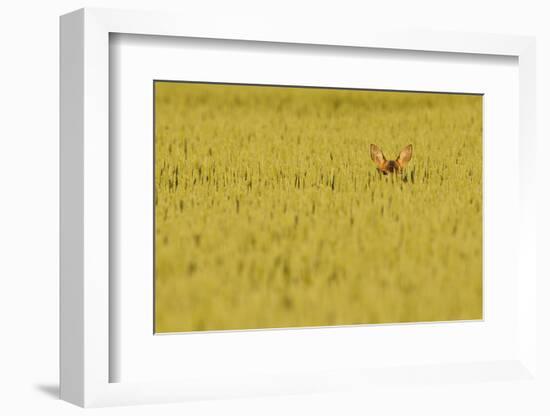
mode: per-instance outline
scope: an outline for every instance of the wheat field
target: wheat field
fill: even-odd
[[[482,319],[482,97],[477,95],[437,94],[166,82],[155,82],[155,332],[174,332]],[[370,143],[380,145],[386,157],[393,160],[404,145],[413,144],[413,156],[404,174],[381,176],[369,156]]]

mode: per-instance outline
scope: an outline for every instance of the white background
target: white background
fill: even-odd
[[[4,284],[0,293],[0,313],[3,329],[0,350],[0,412],[7,414],[74,414],[83,410],[57,400],[58,350],[58,16],[77,8],[88,6],[173,10],[189,13],[233,15],[242,13],[280,21],[282,25],[326,27],[327,31],[337,31],[340,25],[434,28],[432,29],[534,35],[538,36],[538,122],[539,148],[533,150],[533,162],[545,163],[550,153],[550,127],[543,123],[550,113],[550,29],[544,1],[464,0],[459,2],[422,0],[335,2],[278,1],[262,2],[246,1],[216,2],[114,0],[89,2],[53,0],[46,2],[32,1],[4,2],[0,15],[0,25],[2,48],[0,103],[1,111],[0,185],[2,191],[0,203],[0,276]],[[374,397],[344,392],[320,395],[200,402],[181,404],[93,410],[100,414],[237,414],[393,414],[403,401],[420,414],[440,411],[445,414],[550,414],[549,400],[537,400],[542,392],[529,390],[529,385],[485,384],[440,385],[428,395],[423,387],[412,387],[397,394],[393,391]],[[550,277],[541,247],[549,248],[549,220],[541,214],[550,212],[548,169],[540,165],[537,175],[541,189],[539,208],[539,275]],[[541,301],[540,308],[548,329],[549,307]],[[538,334],[549,351],[550,331]],[[548,282],[542,281],[538,292],[550,294]],[[549,375],[547,356],[539,356]]]

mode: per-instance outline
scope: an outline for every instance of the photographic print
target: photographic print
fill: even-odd
[[[155,333],[164,333],[468,320],[482,320],[482,95],[404,92],[349,89],[154,81],[154,249]]]

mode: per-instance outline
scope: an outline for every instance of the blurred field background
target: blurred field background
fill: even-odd
[[[166,332],[482,319],[482,96],[156,82],[155,90],[155,332]],[[369,155],[370,142],[379,145],[388,159],[395,159],[403,146],[413,144],[413,156],[404,176],[379,176]]]

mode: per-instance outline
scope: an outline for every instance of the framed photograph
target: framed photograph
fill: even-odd
[[[356,89],[155,81],[154,216],[154,333],[335,326],[386,323],[482,320],[482,94],[371,91]],[[368,138],[394,148],[392,155]]]
[[[289,31],[268,23],[243,21],[237,34],[232,22],[211,22],[191,16],[86,8],[61,17],[61,398],[84,407],[299,393],[399,389],[418,384],[435,391],[440,384],[497,382],[537,384],[536,293],[534,191],[528,156],[535,143],[535,40],[529,37],[456,33]]]

